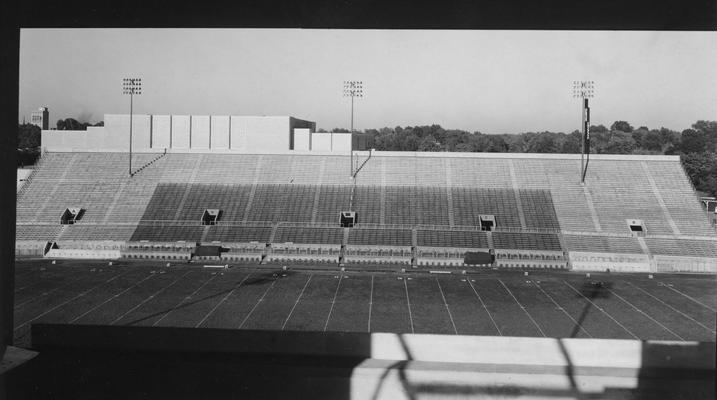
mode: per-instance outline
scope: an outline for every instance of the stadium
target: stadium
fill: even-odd
[[[677,156],[591,155],[585,183],[581,183],[581,154],[537,154],[381,152],[366,148],[348,134],[315,133],[316,123],[291,117],[105,115],[105,126],[79,131],[42,130],[42,158],[17,193],[15,341],[39,348],[93,341],[92,336],[127,346],[127,337],[108,328],[123,327],[141,350],[158,344],[181,353],[191,341],[194,350],[217,351],[214,344],[222,342],[226,351],[273,354],[282,352],[307,358],[340,354],[379,363],[335,367],[354,375],[315,380],[350,381],[350,398],[391,398],[399,392],[436,393],[426,371],[455,386],[441,395],[472,394],[478,380],[507,388],[512,377],[543,376],[544,383],[530,383],[537,392],[500,392],[509,397],[529,393],[547,397],[636,389],[649,382],[648,394],[663,393],[676,383],[666,372],[690,368],[697,397],[715,393],[705,376],[714,371],[715,300],[712,275],[717,273],[717,237]],[[415,363],[398,368],[381,364],[381,359]],[[141,327],[184,329],[162,334]],[[541,361],[532,365],[527,353],[534,352]],[[483,366],[467,370],[452,363]],[[596,372],[623,368],[618,375]],[[681,354],[673,359],[654,354]]]

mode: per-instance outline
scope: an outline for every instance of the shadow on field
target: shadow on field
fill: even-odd
[[[277,279],[292,276],[296,272],[279,270],[277,271],[271,271],[260,273],[252,273],[245,280],[237,282],[233,287],[190,301],[182,303],[170,308],[158,311],[149,315],[128,322],[124,324],[128,326],[137,324],[144,321],[172,312],[184,309],[198,303],[224,296],[236,289],[242,286],[260,285],[270,283]]]

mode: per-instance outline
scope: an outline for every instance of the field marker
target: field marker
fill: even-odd
[[[717,310],[716,310],[709,306],[705,304],[682,292],[667,284],[660,282],[663,286],[680,294],[698,304],[706,308],[715,313],[717,313]]]
[[[155,277],[155,275],[150,273],[148,276],[135,283],[135,284],[114,295],[110,296],[109,298],[82,314],[69,321],[69,323],[73,323],[78,320],[97,309],[111,301],[119,297],[130,290],[136,287],[143,282],[151,278]]]
[[[81,276],[73,280],[65,283],[48,291],[32,297],[20,303],[15,305],[14,309],[16,310],[28,303],[32,302],[43,297],[45,297],[54,292],[62,288],[64,288],[79,281],[83,279],[88,278],[88,276]],[[18,291],[23,289],[29,286],[32,286],[40,282],[36,282],[35,284],[29,285],[17,290]]]
[[[602,312],[628,333],[636,340],[640,340],[640,338],[633,333],[627,328],[613,317],[606,311],[593,302],[579,291],[572,286],[567,281],[563,280],[564,283],[568,286],[575,292],[582,297],[597,309]]]
[[[369,309],[368,328],[367,332],[371,332],[371,321],[372,305],[372,301],[374,282],[374,275],[371,275],[371,287],[370,294]]]
[[[498,326],[494,320],[487,307],[471,282],[474,282],[474,280],[469,280],[468,283],[484,308],[490,319],[500,336],[503,336]]]
[[[627,304],[640,313],[641,313],[657,324],[664,329],[682,341],[685,341],[685,339],[665,326],[661,323],[653,318],[649,315],[613,291],[614,290],[606,289],[611,293]]]
[[[134,307],[124,313],[111,322],[110,325],[113,325],[132,312],[139,308],[147,302],[155,297],[162,292],[175,284],[192,271],[188,271],[176,279],[168,285],[160,289],[145,299]]]
[[[158,324],[174,311],[180,307],[188,300],[194,296],[202,288],[216,277],[216,275],[213,275],[208,279],[193,292],[190,295],[186,296],[178,303],[163,315],[156,321],[151,325],[155,326]]]
[[[295,303],[283,324],[281,329],[284,330],[284,329],[294,310],[298,304],[305,290],[313,276],[313,274],[309,276],[309,277],[301,291],[295,302]]]
[[[232,288],[232,290],[223,297],[196,325],[195,323],[195,329],[201,326],[215,311],[226,299],[232,295],[235,290],[242,286],[242,284],[257,270],[255,270],[248,274],[248,275]],[[206,282],[191,295],[184,299],[188,299],[192,297],[205,285],[210,281],[216,277],[214,276]]]
[[[261,297],[256,303],[250,311],[245,317],[237,329],[241,329],[245,323],[252,314],[254,311],[263,300],[268,292],[274,285],[278,279],[274,279],[274,280],[271,284],[265,291]]]
[[[558,303],[539,285],[539,281],[537,282],[536,282],[535,286],[539,288],[543,294],[547,297],[566,315],[572,320],[576,327],[577,326],[578,326],[580,330],[581,330],[591,338],[593,337],[585,328],[578,324],[578,322]]]
[[[446,308],[452,325],[455,333],[456,335],[458,334],[456,326],[453,319],[443,291],[439,281],[437,277],[435,278],[437,283]]]
[[[339,276],[339,281],[333,297],[329,313],[328,313],[327,317],[323,331],[326,331],[328,326],[329,322],[335,303],[338,292],[340,287],[341,281],[344,278],[341,276]]]
[[[498,279],[498,280],[501,284],[508,292],[511,296],[526,314],[528,317],[538,329],[540,333],[541,333],[543,337],[547,337],[543,331],[527,310],[517,299],[509,289],[502,281],[502,280]]]
[[[87,290],[64,302],[58,305],[27,321],[16,327],[13,332],[18,330],[31,322],[40,318],[65,305],[81,297],[103,285],[107,284],[127,273],[128,272],[126,272],[119,274],[110,279],[95,286]]]
[[[413,324],[411,308],[410,301],[408,293],[407,284],[405,280],[404,279],[404,283],[407,300],[407,303],[409,315],[411,326],[411,332],[414,333],[415,333],[414,328],[414,324]]]
[[[643,292],[649,296],[652,297],[669,308],[683,316],[691,320],[709,331],[714,334],[717,334],[717,332],[710,328],[688,315],[673,307],[657,297],[651,294],[645,290],[627,281],[625,282]]]

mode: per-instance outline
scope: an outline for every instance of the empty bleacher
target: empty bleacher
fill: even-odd
[[[449,247],[483,249],[489,248],[486,232],[471,230],[462,231],[456,230],[417,230],[417,245],[424,247]]]
[[[593,252],[616,253],[624,253],[641,254],[643,251],[636,238],[632,237],[587,236],[573,235],[563,235],[563,242],[567,251]]]
[[[226,243],[246,243],[253,242],[268,243],[270,239],[272,228],[269,226],[243,226],[221,225],[217,225],[208,227],[209,231],[204,241],[209,242],[216,241]]]
[[[557,251],[562,250],[559,238],[557,234],[527,233],[503,232],[493,232],[492,236],[494,247],[498,249],[540,250]]]
[[[566,251],[621,253],[643,253],[636,238],[621,237],[629,233],[626,219],[642,219],[647,229],[645,241],[654,254],[714,257],[713,242],[691,240],[696,236],[715,237],[715,232],[701,210],[677,158],[635,156],[592,159],[584,187],[579,181],[579,160],[572,156],[530,156],[512,155],[390,154],[374,152],[354,181],[349,176],[349,157],[344,155],[252,154],[135,154],[132,161],[138,172],[131,178],[127,172],[128,153],[46,153],[32,179],[19,195],[17,205],[17,241],[49,240],[178,241],[218,241],[224,243],[295,243],[325,241],[328,246],[341,244],[342,230],[336,227],[340,211],[358,211],[358,226],[350,231],[348,242],[350,246],[412,246],[411,229],[416,229],[417,247],[489,248],[528,251],[562,251],[560,240],[553,232],[562,232]],[[66,207],[83,207],[84,215],[74,226],[59,227],[59,216]],[[490,241],[484,232],[460,230],[479,226],[478,215],[495,215],[497,225]],[[222,213],[217,226],[203,227],[199,220],[204,209],[219,208]],[[661,239],[653,235],[676,235],[683,239]],[[358,165],[367,158],[363,152]]]
[[[651,253],[658,255],[683,256],[702,257],[717,258],[717,240],[711,240],[676,239],[659,238],[645,238],[645,242]]]
[[[148,241],[159,242],[185,241],[190,242],[200,242],[204,228],[203,226],[185,225],[174,225],[157,224],[153,225],[138,225],[136,229],[129,240],[134,241],[140,241],[144,240]]]
[[[377,245],[396,246],[412,246],[412,234],[411,230],[403,229],[387,229],[357,228],[350,230],[348,245],[373,246]]]
[[[343,228],[298,227],[280,226],[277,228],[273,243],[290,243],[309,244],[342,244],[343,236]]]
[[[16,241],[55,241],[59,235],[62,228],[60,225],[55,224],[53,225],[17,225],[16,230]]]
[[[455,223],[457,225],[470,226],[480,226],[479,215],[494,215],[499,228],[512,228],[521,229],[518,207],[512,189],[486,189],[464,188],[453,188],[452,192],[453,208]]]

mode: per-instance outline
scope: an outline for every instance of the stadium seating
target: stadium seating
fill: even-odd
[[[560,251],[562,250],[559,238],[557,234],[525,233],[501,232],[492,232],[493,245],[497,249],[509,249],[532,250],[543,250]]]
[[[450,231],[444,230],[417,230],[417,246],[426,247],[450,247],[480,249],[488,249],[489,247],[486,232],[472,230],[462,231],[454,230]]]
[[[624,253],[641,254],[643,251],[635,237],[619,237],[595,236],[563,235],[563,240],[566,250],[570,251],[591,252],[620,253]]]
[[[133,155],[134,176],[127,176],[128,153],[45,153],[32,179],[17,196],[17,240],[21,242],[106,240],[132,243],[142,240],[154,242],[219,242],[226,245],[273,244],[269,255],[307,253],[325,246],[347,245],[346,259],[411,258],[411,249],[428,257],[458,259],[461,251],[452,249],[493,248],[500,263],[521,264],[510,260],[555,261],[542,259],[552,253],[563,263],[562,251],[639,254],[643,252],[637,239],[630,237],[626,219],[642,219],[647,229],[645,242],[653,254],[704,257],[717,257],[712,241],[698,239],[716,235],[702,211],[678,159],[629,157],[591,160],[585,185],[579,183],[579,158],[431,154],[430,155],[373,153],[354,180],[349,177],[350,158],[344,155],[152,153]],[[340,211],[357,211],[359,225],[351,230],[346,243],[338,221]],[[59,226],[60,214],[68,207],[81,207],[85,212],[74,226]],[[266,256],[266,248],[233,247],[225,257],[244,254],[252,260]],[[491,235],[476,230],[479,215],[495,215],[496,225]],[[218,225],[200,226],[200,218],[204,209],[221,209]],[[363,151],[354,165],[361,165],[369,155]],[[295,243],[295,250],[277,245],[289,242]],[[563,234],[563,250],[558,233]]]
[[[685,256],[704,257],[717,258],[717,240],[704,240],[682,239],[650,238],[646,238],[645,241],[651,253],[662,255]]]

